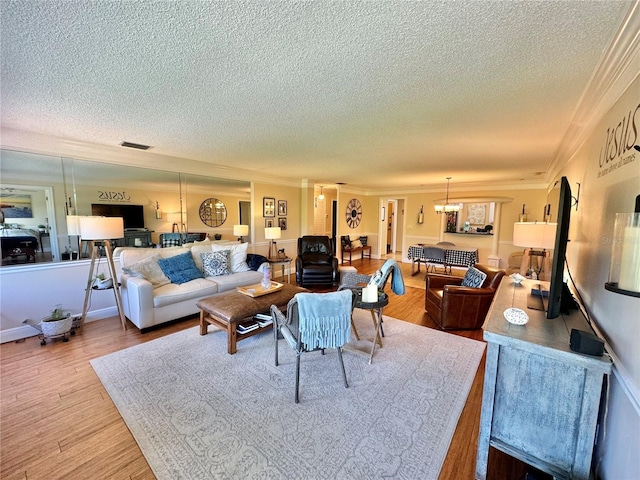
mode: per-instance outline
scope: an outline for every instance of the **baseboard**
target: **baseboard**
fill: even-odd
[[[12,342],[35,336],[42,332],[29,325],[23,325],[21,326],[0,331],[0,343]],[[90,322],[110,317],[117,316],[118,314],[117,308],[115,306],[89,312],[88,312],[84,322]]]

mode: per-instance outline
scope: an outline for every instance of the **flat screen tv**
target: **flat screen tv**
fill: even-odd
[[[551,273],[550,286],[547,309],[547,318],[552,319],[558,317],[561,312],[566,313],[567,300],[565,297],[563,307],[563,297],[570,293],[564,283],[564,270],[569,231],[571,205],[572,201],[571,191],[567,177],[562,177],[559,183],[559,192],[556,235],[555,239]]]
[[[105,204],[92,204],[92,215],[96,216],[117,217],[123,217],[124,229],[139,229],[145,227],[143,205],[137,205]]]

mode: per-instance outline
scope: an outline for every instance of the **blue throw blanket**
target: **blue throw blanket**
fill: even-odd
[[[405,287],[401,269],[397,262],[390,259],[385,262],[381,268],[382,278],[387,278],[389,269],[391,269],[391,287],[393,292],[397,295],[403,295],[405,292]]]
[[[295,296],[298,304],[299,324],[301,339],[305,350],[313,350],[317,348],[337,348],[349,342],[350,336],[350,327],[352,294],[350,290],[341,291],[322,294],[314,293],[299,293]]]

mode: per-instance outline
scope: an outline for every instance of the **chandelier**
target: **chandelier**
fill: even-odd
[[[449,194],[449,184],[451,177],[446,177],[447,180],[446,199],[444,204],[436,204],[435,207],[436,213],[439,214],[459,211],[461,207],[459,203],[450,204],[448,196]]]

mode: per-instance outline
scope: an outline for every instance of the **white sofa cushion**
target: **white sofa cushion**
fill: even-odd
[[[211,247],[211,251],[231,250],[230,255],[230,262],[231,272],[234,273],[245,272],[250,270],[246,260],[247,254],[248,243],[234,243],[222,245],[213,244]]]
[[[191,252],[193,259],[197,266],[200,271],[204,271],[203,261],[202,257],[202,253],[207,253],[212,251],[211,244],[206,244],[202,245],[195,245],[191,247]]]
[[[262,273],[251,270],[248,271],[224,276],[207,277],[207,280],[217,283],[218,288],[218,292],[222,292],[234,289],[239,286],[246,286],[259,283],[263,277]]]
[[[181,284],[168,284],[154,290],[153,301],[154,308],[162,307],[186,300],[194,299],[198,299],[202,297],[212,295],[218,292],[218,285],[214,282],[202,278],[198,278]]]

